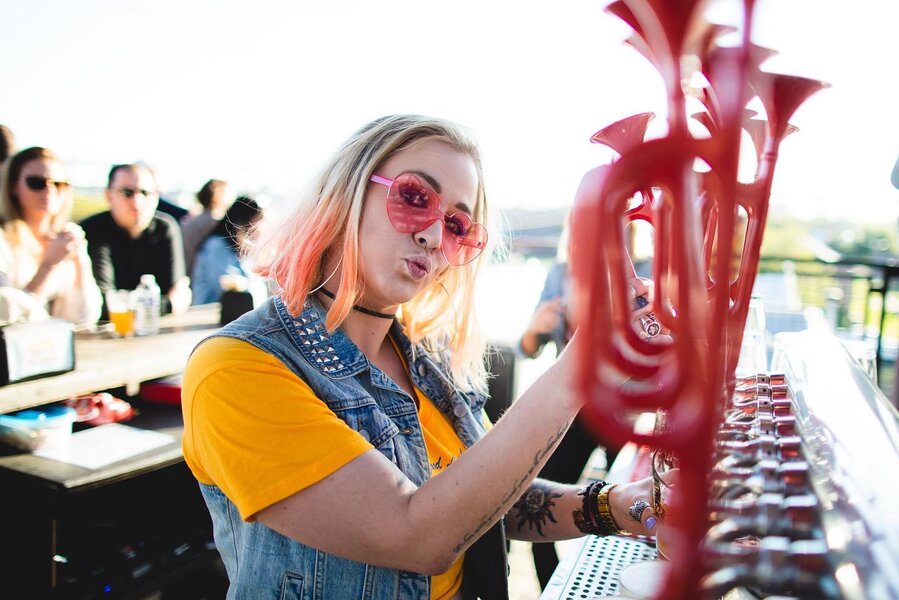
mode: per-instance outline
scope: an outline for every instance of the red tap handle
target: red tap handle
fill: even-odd
[[[765,74],[758,67],[771,52],[750,43],[754,0],[743,0],[742,44],[731,48],[717,47],[716,38],[728,28],[704,22],[696,8],[699,0],[617,0],[606,8],[635,30],[627,41],[657,66],[668,93],[668,135],[664,139],[641,142],[648,119],[638,114],[599,131],[593,139],[617,149],[622,157],[612,165],[588,171],[579,187],[573,212],[571,262],[575,310],[581,331],[574,341],[578,360],[575,383],[587,402],[583,414],[604,437],[616,442],[632,440],[674,454],[682,470],[669,518],[676,551],[665,590],[665,598],[697,598],[702,567],[699,545],[706,527],[706,510],[712,443],[730,390],[756,271],[779,142],[792,130],[787,120],[805,99],[824,85],[807,79]],[[625,224],[640,219],[653,225],[655,307],[673,338],[661,344],[643,339],[632,325],[632,296],[628,283],[634,274],[624,237]],[[707,110],[696,117],[710,132],[709,139],[695,140],[687,129],[681,65],[684,54],[696,57],[709,84],[700,98]],[[748,185],[737,181],[741,130],[748,130],[756,146],[758,168],[755,181]],[[633,434],[630,423],[635,412],[665,410],[667,428],[652,434]],[[746,103],[754,93],[761,99],[768,121],[766,132],[747,112]],[[701,176],[692,171],[695,159],[702,159],[711,170]],[[735,243],[743,213],[746,219],[744,240]],[[616,384],[624,376],[640,381],[622,389]],[[635,207],[628,204],[637,193],[641,199]]]

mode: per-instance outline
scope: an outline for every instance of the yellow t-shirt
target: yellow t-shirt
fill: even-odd
[[[200,483],[217,485],[237,507],[243,520],[251,521],[257,512],[325,478],[374,446],[343,421],[320,400],[306,383],[291,372],[280,360],[250,344],[233,338],[218,337],[204,342],[194,352],[184,373],[182,391],[184,422],[183,450],[186,463]],[[464,447],[448,420],[424,394],[416,388],[420,420],[433,476],[437,475],[460,455]],[[461,586],[463,555],[446,572],[432,578],[431,599],[451,598]]]

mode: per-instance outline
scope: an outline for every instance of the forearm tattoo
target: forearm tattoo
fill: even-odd
[[[546,537],[542,528],[547,525],[547,521],[558,523],[553,515],[552,508],[557,505],[554,500],[563,494],[553,492],[553,488],[545,482],[535,481],[513,506],[512,514],[517,518],[517,531],[520,533],[525,523],[532,532],[535,528],[540,537]]]
[[[538,471],[545,457],[554,450],[559,441],[564,435],[574,418],[566,421],[558,431],[547,441],[546,445],[535,454],[530,468],[527,473],[514,483],[511,490],[502,498],[498,507],[483,517],[475,529],[465,534],[461,542],[453,548],[453,552],[459,552],[469,544],[472,540],[476,538],[498,518],[511,499],[520,496],[525,483],[532,479],[533,474]]]

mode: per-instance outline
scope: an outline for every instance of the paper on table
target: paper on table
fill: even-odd
[[[67,444],[33,451],[34,455],[75,465],[90,469],[97,469],[105,466],[175,442],[175,438],[169,435],[150,430],[145,430],[113,423],[99,426],[73,434]]]

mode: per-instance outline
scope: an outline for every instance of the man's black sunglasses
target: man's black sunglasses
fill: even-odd
[[[147,197],[157,194],[154,191],[136,188],[121,187],[113,189],[127,199],[132,199],[138,194]]]

